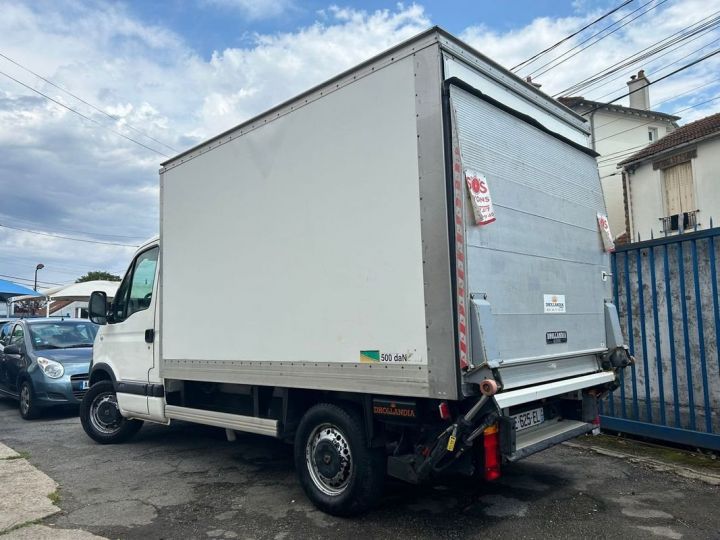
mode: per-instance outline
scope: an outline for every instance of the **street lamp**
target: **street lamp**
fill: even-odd
[[[38,270],[40,270],[44,268],[44,264],[40,263],[36,265],[35,272],[34,286],[34,290],[37,291],[37,274]]]

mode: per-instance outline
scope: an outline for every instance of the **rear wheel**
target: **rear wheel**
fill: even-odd
[[[80,407],[80,417],[83,428],[88,436],[97,442],[104,444],[122,443],[137,433],[142,426],[142,421],[128,419],[122,416],[117,402],[117,398],[112,381],[104,380],[93,384],[83,398]]]
[[[383,489],[385,474],[385,449],[369,447],[362,420],[358,412],[331,404],[318,404],[308,410],[301,421],[296,434],[295,445],[295,463],[300,482],[307,496],[321,510],[333,515],[346,516],[362,513],[378,501]]]
[[[38,417],[40,413],[40,408],[35,403],[35,398],[33,389],[31,383],[26,380],[21,383],[19,391],[19,408],[22,419],[29,420],[34,419]]]

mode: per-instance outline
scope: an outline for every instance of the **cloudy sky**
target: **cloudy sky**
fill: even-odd
[[[90,269],[123,273],[136,244],[158,232],[158,164],[168,157],[238,123],[437,23],[509,68],[571,34],[624,1],[584,0],[429,1],[403,4],[382,1],[325,3],[317,0],[183,0],[110,2],[70,0],[0,1],[0,277],[31,284],[36,263],[46,264],[38,275],[42,286],[71,282]],[[551,96],[619,61],[691,25],[711,21],[720,14],[720,0],[634,0],[613,15],[571,39],[517,73],[531,74]],[[720,111],[719,54],[651,87],[651,101],[656,109],[680,114],[685,122]],[[579,92],[590,99],[609,100],[624,93],[627,77],[643,67],[652,81],[720,47],[720,30],[710,25],[707,30],[645,61],[617,72],[613,78]]]

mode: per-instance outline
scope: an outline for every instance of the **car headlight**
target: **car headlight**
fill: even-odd
[[[51,378],[56,379],[62,377],[64,373],[64,368],[62,364],[53,360],[42,357],[38,357],[37,362],[40,368],[45,375]]]

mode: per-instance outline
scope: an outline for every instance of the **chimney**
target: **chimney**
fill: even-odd
[[[649,85],[650,81],[646,78],[644,70],[640,70],[637,75],[633,75],[627,83],[629,93],[629,107],[644,110],[648,110],[650,106],[649,93]]]

